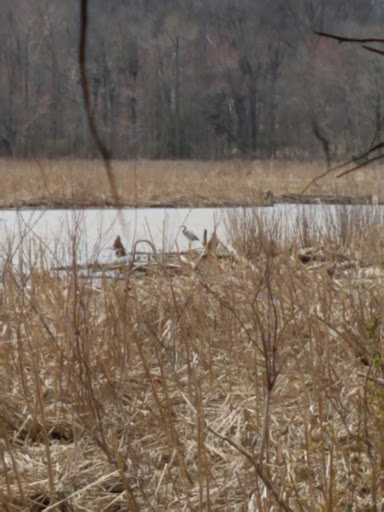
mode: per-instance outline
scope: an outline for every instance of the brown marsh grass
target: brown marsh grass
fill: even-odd
[[[80,279],[75,261],[69,272],[58,277],[43,264],[39,267],[25,255],[18,272],[4,259],[1,293],[0,360],[2,391],[0,398],[0,510],[126,511],[281,511],[378,511],[384,508],[384,342],[382,321],[384,317],[383,259],[377,249],[383,237],[382,227],[375,215],[356,218],[341,210],[342,228],[329,226],[328,236],[312,241],[325,257],[304,265],[299,256],[304,233],[308,251],[311,241],[306,225],[298,225],[294,242],[281,240],[275,228],[266,229],[256,215],[230,221],[235,252],[230,258],[209,257],[196,266],[180,260],[180,273],[171,274],[160,264],[141,276],[127,272],[123,280]]]
[[[286,161],[233,161],[213,162],[191,161],[139,161],[113,161],[112,165],[122,204],[129,206],[198,206],[251,205],[262,204],[269,190],[276,196],[288,193],[300,193],[310,180],[324,172],[322,164]],[[0,207],[19,206],[96,206],[115,205],[102,161],[98,160],[22,160],[0,159]],[[313,184],[307,193],[357,196],[371,196],[375,194],[384,202],[384,166],[378,165],[364,169],[340,179],[330,176]]]

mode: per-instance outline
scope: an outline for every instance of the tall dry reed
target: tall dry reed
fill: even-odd
[[[250,205],[263,204],[272,191],[275,197],[287,194],[299,194],[311,180],[324,172],[323,164],[273,160],[206,162],[202,161],[138,161],[112,161],[112,168],[122,204],[130,206],[167,205],[179,206],[236,205]],[[114,200],[102,161],[65,159],[59,160],[19,160],[2,158],[0,162],[0,207],[30,206],[63,207],[114,206]],[[332,174],[314,184],[308,191],[309,195],[321,195],[365,197],[369,200],[374,193],[380,201],[384,201],[384,175],[382,165],[378,164],[337,180]]]
[[[37,243],[34,250],[16,242],[18,263],[15,267],[6,256],[2,273],[0,361],[2,389],[0,400],[0,502],[3,510],[177,510],[321,511],[382,510],[384,491],[384,438],[383,434],[384,386],[383,342],[384,274],[377,253],[380,225],[342,212],[338,239],[322,241],[322,260],[311,245],[310,232],[305,233],[305,247],[301,247],[304,227],[298,226],[298,239],[286,241],[276,221],[268,228],[256,214],[232,219],[234,253],[231,257],[218,253],[191,264],[181,259],[176,274],[161,264],[151,264],[146,274],[134,274],[128,265],[119,279],[83,275],[76,261],[76,235],[67,251],[73,255],[72,268],[59,275],[51,270],[42,245]],[[332,274],[326,270],[330,259],[335,267]],[[316,232],[312,244],[320,244]]]

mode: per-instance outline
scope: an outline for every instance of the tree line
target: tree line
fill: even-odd
[[[230,0],[94,0],[89,2],[87,73],[92,107],[100,134],[112,158],[193,159],[252,158],[272,158],[327,159],[328,163],[349,154],[357,154],[381,139],[384,124],[383,79],[383,62],[378,55],[368,55],[359,49],[319,37],[314,31],[326,31],[348,36],[379,36],[384,18],[384,6],[381,0]],[[97,156],[97,149],[90,133],[84,109],[78,61],[79,29],[79,0],[40,0],[4,0],[0,16],[0,154],[18,157]]]

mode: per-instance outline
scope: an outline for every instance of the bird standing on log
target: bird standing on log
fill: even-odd
[[[191,247],[192,243],[195,241],[199,241],[199,239],[196,234],[192,231],[187,229],[188,228],[184,225],[181,226],[183,235],[188,239],[189,243],[189,247]]]

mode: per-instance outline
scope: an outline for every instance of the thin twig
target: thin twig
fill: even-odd
[[[367,161],[360,164],[344,171],[336,176],[338,178],[340,178],[367,165],[373,162],[381,159],[384,158],[384,155],[382,154],[375,157],[368,159]]]
[[[261,467],[256,461],[254,457],[246,450],[235,442],[226,436],[224,436],[216,431],[214,429],[207,425],[207,429],[213,434],[217,437],[221,439],[229,444],[247,458],[252,465],[255,469],[257,476],[262,480],[264,484],[267,488],[273,495],[276,501],[284,511],[288,512],[294,512],[289,506],[280,496],[279,490],[272,481],[271,479],[266,476]]]
[[[114,174],[111,165],[109,152],[102,141],[98,132],[94,116],[91,107],[88,82],[85,63],[86,63],[86,44],[88,21],[88,0],[81,0],[81,16],[80,35],[79,58],[81,81],[85,106],[88,122],[92,135],[101,154],[103,159],[107,175],[111,188],[113,197],[117,208],[121,209],[121,204]]]
[[[326,170],[325,172],[311,180],[302,191],[303,194],[317,181],[325,177],[335,170],[340,169],[349,165],[354,162],[361,160],[363,158],[367,157],[375,151],[384,147],[384,142],[380,142],[355,158]],[[384,39],[376,38],[349,38],[341,36],[318,31],[313,32],[321,37],[325,37],[337,40],[340,44],[344,42],[353,43],[370,43],[374,42],[379,43],[384,43]],[[338,179],[365,166],[384,157],[384,155],[378,155],[356,165],[336,175]],[[369,51],[383,55],[384,55],[384,51],[376,49],[366,45],[362,45],[363,48]]]
[[[374,53],[377,53],[381,55],[384,55],[384,51],[371,47],[365,45],[361,46],[365,49]]]
[[[344,42],[355,43],[370,43],[375,42],[380,43],[384,43],[384,39],[378,38],[350,38],[318,31],[314,31],[314,33],[322,37],[326,37],[337,40],[340,44]]]

